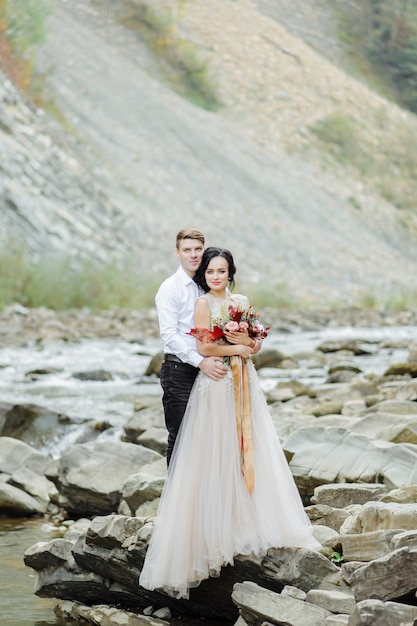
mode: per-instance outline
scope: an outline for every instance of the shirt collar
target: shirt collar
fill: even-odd
[[[184,285],[187,285],[191,283],[196,284],[191,276],[184,270],[182,266],[179,266],[177,272]]]

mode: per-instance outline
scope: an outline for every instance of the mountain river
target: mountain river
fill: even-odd
[[[76,440],[86,419],[108,421],[112,426],[100,434],[100,438],[119,439],[125,422],[132,414],[134,401],[142,396],[159,398],[161,393],[158,378],[142,376],[151,357],[161,349],[160,340],[153,338],[140,343],[130,343],[115,339],[90,339],[72,343],[58,342],[44,346],[10,347],[0,348],[0,401],[16,404],[33,403],[67,415],[79,421],[63,437],[60,433],[41,450],[53,457],[59,456],[65,448]],[[34,572],[25,566],[22,559],[25,550],[38,541],[48,541],[58,535],[58,530],[46,519],[12,519],[0,517],[0,622],[2,626],[53,626],[57,624],[53,609],[57,602],[52,599],[40,599],[33,594]],[[390,364],[406,360],[408,355],[408,342],[417,342],[417,326],[393,326],[370,328],[327,328],[315,331],[271,332],[267,340],[267,347],[278,349],[288,356],[299,354],[313,350],[324,341],[361,338],[370,354],[355,357],[355,363],[365,373],[382,374]],[[313,386],[324,383],[327,376],[326,368],[303,367],[303,360],[299,358],[299,367],[289,370],[268,368],[259,372],[262,388],[267,392],[279,381],[295,379]],[[103,370],[111,374],[111,381],[79,381],[73,373]],[[49,373],[41,375],[29,374],[46,368]]]

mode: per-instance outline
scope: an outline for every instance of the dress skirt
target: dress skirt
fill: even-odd
[[[313,538],[311,526],[276,433],[253,363],[248,358],[247,365],[249,381],[253,446],[254,488],[249,494],[241,471],[235,412],[235,402],[232,374],[230,370],[223,380],[215,382],[200,372],[197,376],[175,445],[155,522],[155,526],[139,581],[141,586],[151,590],[160,589],[177,598],[189,598],[189,589],[210,576],[218,576],[223,565],[232,564],[236,555],[264,555],[269,547],[287,546],[320,549],[320,544]]]

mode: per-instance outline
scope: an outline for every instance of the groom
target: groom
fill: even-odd
[[[196,349],[195,339],[186,333],[194,326],[194,309],[196,300],[202,293],[193,279],[200,265],[204,251],[205,237],[199,230],[191,228],[181,229],[177,235],[175,252],[180,264],[176,272],[164,281],[157,292],[155,300],[158,317],[160,333],[164,348],[164,358],[161,368],[160,380],[163,391],[162,399],[168,436],[167,455],[167,464],[169,465],[176,437],[184,414],[191,390],[199,370],[215,381],[222,379],[226,374],[227,370],[221,357],[203,357]]]

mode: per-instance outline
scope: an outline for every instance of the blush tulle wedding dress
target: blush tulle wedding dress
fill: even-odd
[[[253,363],[248,358],[247,367],[250,395],[250,409],[253,449],[254,487],[250,493],[242,474],[236,422],[236,412],[233,379],[231,369],[222,381],[215,382],[200,372],[195,382],[175,445],[155,522],[155,526],[139,581],[140,585],[149,590],[160,589],[177,598],[189,598],[189,590],[210,576],[218,576],[222,567],[233,563],[235,555],[263,555],[271,547],[301,547],[319,550],[322,546],[313,538],[311,526],[276,433]],[[218,302],[207,293],[212,319],[218,317],[225,301]],[[230,304],[248,307],[248,302],[244,296],[231,296]]]

